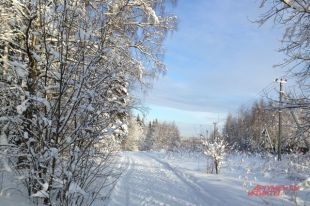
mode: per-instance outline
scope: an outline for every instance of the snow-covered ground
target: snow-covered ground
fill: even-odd
[[[21,182],[18,178],[14,178],[14,176],[10,173],[0,171],[0,206],[33,206],[32,202],[31,201],[27,195],[27,193],[24,188]]]
[[[257,184],[264,185],[290,185],[299,184],[310,176],[310,164],[309,155],[284,155],[283,159],[280,163],[272,156],[249,155],[242,153],[233,153],[228,155],[220,171],[220,175],[208,174],[206,171],[210,170],[210,165],[205,156],[200,153],[177,152],[173,153],[165,152],[122,152],[120,155],[120,161],[117,167],[123,168],[123,172],[115,186],[109,199],[95,201],[93,205],[97,206],[108,205],[114,206],[167,205],[177,206],[188,205],[237,205],[310,205],[310,193],[309,186],[302,191],[281,193],[281,195],[276,197],[268,196],[256,197],[258,196],[248,196],[248,191],[254,188]],[[28,206],[33,205],[27,196],[25,191],[21,191],[23,187],[18,187],[18,180],[2,174],[0,179],[1,185],[0,202],[0,206]],[[6,188],[2,187],[6,181]],[[98,184],[100,184],[100,179],[97,180]]]
[[[175,153],[137,152],[124,152],[120,158],[125,168],[124,172],[115,187],[108,204],[113,206],[120,205],[239,205],[306,205],[310,204],[310,193],[309,189],[307,190],[282,194],[278,197],[263,196],[265,197],[248,196],[248,190],[254,188],[256,184],[267,185],[287,185],[300,183],[302,178],[307,176],[308,169],[293,178],[290,176],[289,171],[280,174],[284,168],[291,169],[286,165],[286,161],[276,164],[276,161],[272,161],[267,157],[263,158],[256,156],[251,156],[239,154],[230,155],[224,165],[220,175],[207,174],[206,171],[208,166],[204,157],[198,154]]]

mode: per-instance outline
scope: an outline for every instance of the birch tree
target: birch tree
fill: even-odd
[[[148,0],[115,0],[109,1],[53,0],[34,1],[12,0],[2,0],[0,7],[0,20],[2,25],[0,29],[0,64],[1,70],[0,105],[1,154],[7,171],[11,170],[22,176],[22,180],[32,198],[49,205],[91,205],[97,198],[106,199],[109,193],[108,187],[118,178],[112,167],[113,157],[127,131],[127,117],[133,101],[130,92],[131,85],[144,82],[147,77],[164,71],[165,67],[162,61],[162,43],[167,32],[175,27],[175,17],[166,14],[165,7],[168,1]],[[97,184],[97,178],[101,179],[102,184]]]

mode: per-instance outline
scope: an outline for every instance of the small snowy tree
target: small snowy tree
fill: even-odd
[[[226,154],[226,150],[227,144],[224,139],[219,138],[215,138],[215,140],[214,141],[210,141],[209,139],[202,140],[203,144],[204,148],[203,146],[204,153],[206,156],[211,157],[212,160],[214,165],[216,175],[217,174],[219,174],[219,170],[223,162],[224,158]]]
[[[141,150],[149,150],[153,149],[154,144],[155,142],[155,138],[154,134],[155,132],[155,128],[157,124],[156,122],[149,122],[148,127],[146,129],[145,136],[143,142],[141,142],[141,147],[140,145]]]
[[[180,147],[181,141],[180,132],[176,124],[174,122],[170,124],[167,125],[169,126],[168,129],[166,139],[166,146],[167,150],[172,151]]]
[[[140,121],[137,117],[137,119],[132,116],[129,118],[128,127],[128,134],[122,143],[123,145],[123,149],[125,150],[136,151],[140,148],[139,147],[143,133],[144,126],[142,121]]]

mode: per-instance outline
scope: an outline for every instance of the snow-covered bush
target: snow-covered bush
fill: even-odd
[[[219,174],[219,170],[221,166],[223,161],[226,154],[226,150],[227,144],[224,139],[219,138],[215,138],[215,140],[211,141],[208,139],[206,139],[202,140],[202,141],[204,148],[204,153],[206,156],[211,158],[213,162],[216,175],[217,174]],[[213,170],[212,168],[211,173]]]

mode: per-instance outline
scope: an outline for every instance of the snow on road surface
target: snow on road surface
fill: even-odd
[[[126,166],[123,174],[116,185],[114,190],[110,198],[108,205],[115,206],[157,205],[174,205],[178,206],[185,205],[234,205],[238,206],[243,205],[294,205],[294,203],[277,197],[258,197],[248,196],[246,190],[243,186],[243,180],[219,175],[212,175],[199,172],[191,172],[172,165],[167,161],[152,153],[140,152],[124,152],[121,158],[122,164]]]

